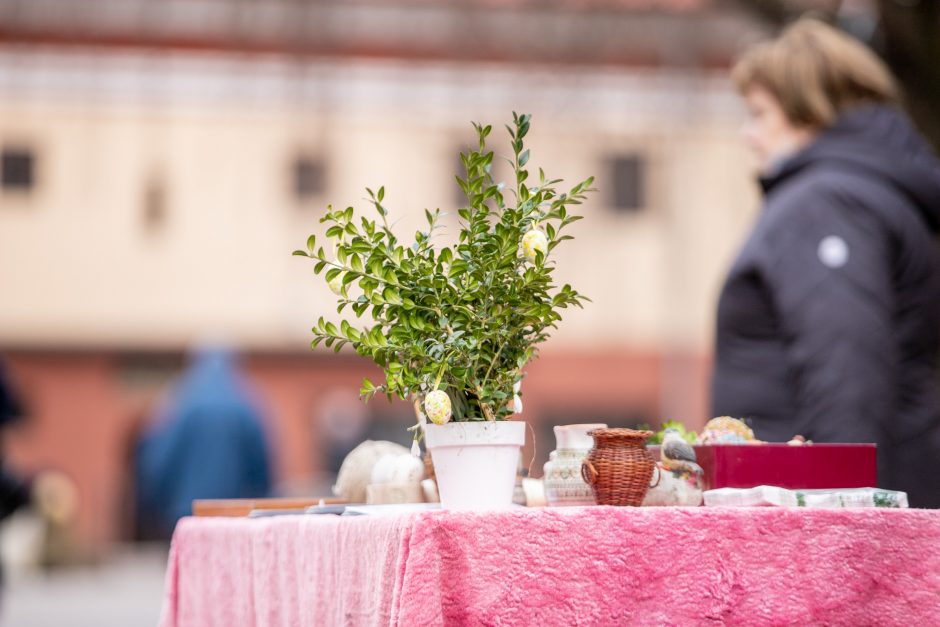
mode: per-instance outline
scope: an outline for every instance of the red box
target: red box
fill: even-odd
[[[695,449],[698,463],[704,471],[703,486],[705,490],[727,487],[748,488],[764,485],[793,489],[856,488],[877,487],[876,444],[817,444],[793,446],[781,442],[749,445],[732,444],[696,445]],[[653,459],[659,459],[659,446],[649,446]]]

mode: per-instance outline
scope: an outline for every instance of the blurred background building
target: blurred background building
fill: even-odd
[[[75,531],[78,545],[91,554],[135,536],[133,446],[194,346],[208,339],[224,341],[242,353],[245,370],[259,394],[271,443],[274,483],[279,494],[326,494],[344,453],[367,437],[407,442],[412,413],[406,404],[358,403],[358,383],[374,368],[353,355],[309,350],[310,327],[319,316],[335,314],[332,295],[308,262],[289,254],[322,228],[318,220],[327,203],[364,208],[364,187],[385,185],[388,204],[404,232],[422,220],[424,207],[450,211],[451,234],[456,230],[458,152],[472,139],[471,119],[502,127],[514,110],[533,113],[532,164],[571,183],[594,174],[599,191],[585,206],[573,240],[557,250],[558,277],[593,298],[593,305],[569,313],[524,382],[525,419],[534,425],[538,441],[525,449],[536,476],[553,444],[552,424],[602,421],[618,425],[678,420],[695,429],[705,421],[714,305],[724,273],[757,208],[750,162],[737,134],[744,114],[725,74],[739,50],[809,7],[829,13],[863,36],[872,35],[878,9],[890,18],[886,2],[736,2],[729,0],[464,0],[439,4],[428,0],[97,0],[0,0],[0,349],[27,408],[27,418],[4,438],[10,463],[26,471],[57,467],[76,480],[80,498]],[[506,134],[491,135],[496,153],[510,151]]]

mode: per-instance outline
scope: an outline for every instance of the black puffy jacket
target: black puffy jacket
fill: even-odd
[[[730,270],[718,304],[715,367],[712,391],[713,414],[745,417],[763,440],[784,441],[799,433],[818,442],[876,442],[879,446],[879,484],[908,492],[912,505],[940,507],[940,382],[937,371],[940,342],[940,249],[935,238],[940,225],[940,167],[925,143],[899,111],[888,106],[866,106],[846,113],[762,182],[766,203],[751,234]]]

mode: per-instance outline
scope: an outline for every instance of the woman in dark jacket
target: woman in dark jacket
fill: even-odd
[[[940,254],[935,237],[940,224],[940,165],[896,105],[892,78],[880,61],[862,45],[819,22],[800,21],[776,40],[747,53],[733,73],[752,115],[747,137],[761,161],[764,208],[730,272],[719,299],[712,413],[746,418],[760,439],[784,442],[799,433],[817,442],[873,442],[879,445],[879,484],[908,492],[911,506],[940,507],[940,393],[937,370],[940,341]]]

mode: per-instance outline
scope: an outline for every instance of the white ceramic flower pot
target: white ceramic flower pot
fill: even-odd
[[[526,423],[519,421],[498,421],[494,422],[454,422],[443,425],[428,424],[424,426],[426,447],[431,454],[443,509],[454,510],[483,510],[508,508],[512,505],[513,493],[520,452],[525,440]]]

